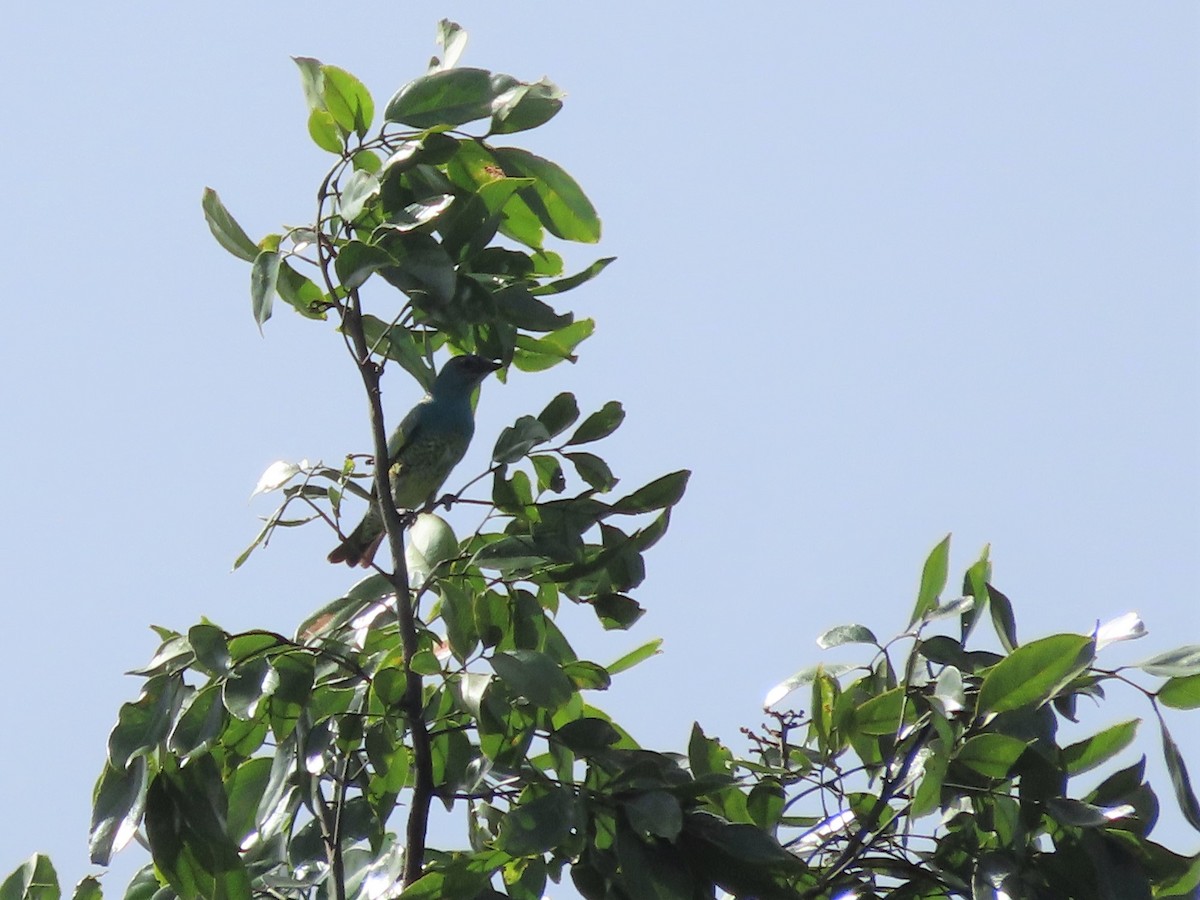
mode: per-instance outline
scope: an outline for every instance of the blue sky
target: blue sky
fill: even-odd
[[[770,685],[823,656],[812,639],[829,626],[857,620],[886,635],[903,628],[927,550],[953,531],[953,579],[991,542],[996,582],[1014,601],[1021,638],[1078,630],[1135,608],[1151,636],[1111,650],[1117,663],[1200,640],[1194,572],[1200,547],[1200,174],[1200,10],[1190,2],[693,4],[683,18],[650,4],[571,5],[386,4],[333,14],[319,5],[31,3],[6,13],[9,77],[0,165],[7,176],[0,240],[11,310],[0,340],[5,428],[0,434],[10,513],[4,518],[10,639],[0,660],[5,741],[0,746],[4,872],[38,849],[51,852],[67,882],[84,874],[90,793],[119,704],[134,697],[138,682],[120,674],[144,662],[156,644],[148,623],[185,628],[204,615],[231,630],[260,626],[285,631],[348,585],[347,571],[324,564],[328,538],[316,528],[285,534],[234,575],[228,569],[270,506],[246,499],[263,469],[276,458],[337,460],[369,443],[355,375],[330,331],[280,309],[261,339],[249,315],[246,268],[212,243],[199,211],[201,188],[213,185],[253,236],[307,219],[325,156],[309,142],[294,55],[312,55],[355,72],[381,101],[425,67],[437,19],[453,17],[472,33],[465,62],[533,79],[547,74],[569,93],[565,111],[522,143],[562,164],[583,184],[605,221],[602,245],[565,250],[575,268],[605,254],[620,260],[570,302],[599,325],[578,366],[484,387],[476,445],[451,484],[482,469],[497,430],[567,388],[588,408],[622,399],[629,418],[603,451],[627,487],[683,466],[695,474],[638,597],[650,612],[631,634],[601,633],[587,615],[563,612],[579,653],[603,663],[658,635],[667,652],[622,677],[601,704],[648,746],[683,749],[692,720],[736,745]],[[1118,695],[1117,708],[1087,712],[1093,729],[1150,709]],[[1200,759],[1196,726],[1179,714],[1170,719],[1189,759]],[[418,392],[394,375],[384,401],[396,417]],[[1160,838],[1192,851],[1197,838],[1166,813]],[[1152,760],[1160,753],[1149,721],[1141,741]]]

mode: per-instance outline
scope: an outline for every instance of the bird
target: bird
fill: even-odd
[[[400,510],[417,510],[429,503],[468,449],[475,427],[471,398],[474,391],[490,373],[500,368],[501,364],[477,355],[468,354],[452,357],[438,373],[428,394],[407,413],[388,441],[389,482],[396,507]],[[377,495],[373,488],[368,509],[356,527],[327,557],[330,563],[369,567],[386,532]]]

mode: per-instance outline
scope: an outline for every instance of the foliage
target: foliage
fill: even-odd
[[[351,73],[310,59],[298,59],[312,140],[335,159],[319,186],[315,221],[252,241],[211,189],[203,196],[203,212],[220,246],[251,265],[251,312],[261,330],[279,299],[309,320],[333,318],[371,401],[372,453],[348,455],[343,465],[280,461],[265,472],[255,491],[283,497],[235,568],[282,529],[317,522],[341,534],[343,504],[379,489],[392,557],[286,635],[264,630],[232,634],[205,620],[185,631],[157,628],[162,645],[143,669],[141,694],[121,708],[94,796],[90,854],[100,866],[136,836],[153,858],[126,889],[126,898],[538,898],[566,876],[586,898],[761,897],[1094,897],[1185,896],[1200,879],[1200,863],[1150,841],[1158,801],[1143,777],[1144,757],[1082,793],[1071,780],[1108,763],[1135,738],[1136,720],[1060,746],[1060,720],[1075,721],[1078,698],[1103,699],[1106,684],[1136,684],[1127,672],[1096,665],[1103,634],[1057,635],[1021,645],[1008,599],[993,587],[986,553],[965,575],[963,597],[943,602],[950,544],[941,542],[926,562],[909,628],[885,644],[860,624],[832,629],[820,643],[873,647],[863,666],[816,666],[784,682],[767,699],[772,708],[800,686],[812,693],[808,712],[773,711],[743,759],[696,724],[684,754],[643,749],[595,701],[615,676],[659,652],[656,639],[605,665],[579,658],[555,620],[563,602],[590,606],[605,629],[630,629],[644,612],[632,595],[645,578],[644,554],[663,536],[689,477],[680,470],[625,493],[597,447],[620,427],[625,413],[616,400],[584,417],[571,393],[560,393],[536,414],[518,416],[494,441],[491,466],[441,504],[474,504],[483,520],[461,536],[433,509],[401,515],[386,489],[387,469],[361,463],[387,456],[379,377],[398,368],[427,389],[438,351],[481,354],[521,373],[539,374],[574,356],[594,325],[552,305],[607,267],[606,257],[569,276],[548,238],[592,244],[600,237],[600,219],[579,185],[556,163],[500,141],[548,122],[563,105],[556,86],[456,65],[466,39],[458,25],[442,22],[442,57],[385,104],[377,131],[375,99]],[[1200,707],[1200,651],[1193,647],[1162,655],[1139,668],[1165,682],[1144,692],[1156,714],[1177,798],[1189,822],[1200,828],[1197,801],[1160,709]],[[0,900],[60,896],[50,860],[36,855],[0,885]],[[465,836],[457,848],[426,847],[430,803],[464,813]],[[1002,652],[967,647],[984,613],[993,621]],[[101,897],[91,876],[75,887],[78,900]],[[958,636],[931,633],[937,624],[957,620]]]

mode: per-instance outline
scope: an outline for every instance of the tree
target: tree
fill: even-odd
[[[961,596],[945,599],[950,540],[940,542],[925,563],[916,604],[904,634],[883,643],[862,625],[843,626],[822,636],[822,645],[864,644],[872,655],[861,667],[815,666],[784,682],[767,700],[772,710],[799,686],[811,688],[808,711],[773,711],[743,759],[695,726],[684,755],[644,749],[591,699],[617,675],[657,652],[656,640],[605,666],[578,658],[554,616],[564,601],[592,607],[602,628],[631,629],[643,612],[632,594],[645,578],[644,554],[664,535],[689,473],[675,471],[626,494],[594,446],[617,430],[625,414],[615,400],[583,418],[573,395],[561,393],[536,415],[521,415],[495,438],[490,469],[417,513],[396,509],[386,485],[388,449],[380,386],[406,375],[428,389],[438,354],[474,352],[530,376],[571,360],[594,326],[552,305],[602,272],[607,257],[570,276],[546,239],[595,243],[601,223],[585,193],[559,165],[506,141],[549,120],[562,106],[557,87],[457,65],[466,37],[457,24],[440,23],[441,59],[391,97],[376,131],[373,98],[353,74],[311,59],[296,59],[309,106],[308,133],[335,160],[319,184],[314,222],[252,241],[210,189],[203,210],[218,243],[251,266],[252,314],[262,329],[277,297],[307,319],[334,322],[370,400],[371,454],[349,454],[343,465],[276,462],[257,487],[283,497],[235,568],[282,529],[318,522],[342,537],[345,500],[379,496],[390,559],[301,623],[292,637],[263,630],[232,634],[205,620],[182,633],[163,629],[139,697],[121,708],[94,797],[91,857],[100,865],[136,835],[154,858],[127,889],[125,897],[538,897],[567,874],[584,897],[712,897],[718,886],[738,897],[1187,896],[1200,880],[1200,859],[1176,854],[1149,839],[1158,805],[1139,764],[1118,770],[1078,797],[1069,780],[1105,764],[1135,739],[1136,720],[1060,747],[1057,723],[1076,719],[1078,697],[1104,698],[1104,684],[1128,683],[1147,696],[1158,720],[1176,798],[1190,823],[1200,829],[1200,808],[1161,711],[1200,707],[1200,649],[1189,646],[1141,664],[1141,673],[1167,679],[1151,689],[1097,663],[1105,631],[1018,642],[1012,604],[994,587],[987,552],[966,571]],[[0,885],[0,899],[59,896],[51,861],[36,855]],[[430,807],[435,800],[465,815],[466,836],[458,850],[428,847]],[[474,505],[484,514],[473,532],[459,536],[436,509]],[[967,647],[985,613],[994,624],[999,650]],[[74,890],[80,899],[101,896],[91,877]],[[956,636],[932,632],[957,623]]]

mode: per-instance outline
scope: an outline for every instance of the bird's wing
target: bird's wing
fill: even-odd
[[[424,399],[412,408],[393,432],[388,441],[388,455],[390,464],[396,464],[404,450],[414,442],[421,434],[427,408],[431,405]]]

